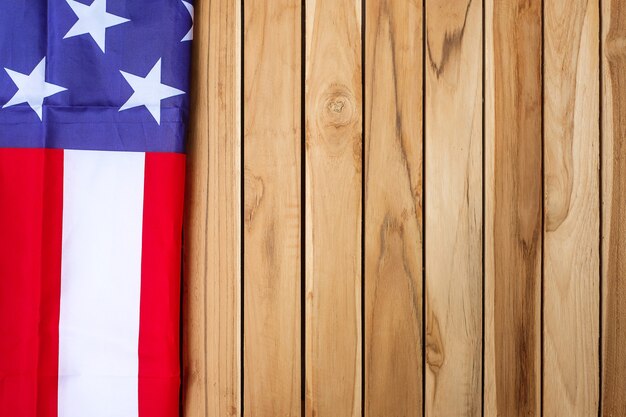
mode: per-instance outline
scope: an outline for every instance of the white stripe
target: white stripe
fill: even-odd
[[[63,243],[59,335],[59,370],[58,407],[59,417],[132,417],[138,415],[138,347],[142,238],[144,171],[145,154],[139,153],[66,150],[64,155]]]

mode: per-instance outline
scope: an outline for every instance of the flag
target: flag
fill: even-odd
[[[171,417],[179,414],[180,368],[179,329],[180,265],[184,169],[184,140],[188,110],[190,43],[193,36],[193,6],[189,0],[1,0],[0,5],[0,417]]]

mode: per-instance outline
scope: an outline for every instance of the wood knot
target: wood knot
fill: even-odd
[[[359,143],[352,146],[355,154],[360,154],[360,109],[357,105],[355,96],[351,90],[346,86],[342,84],[331,84],[318,98],[316,106],[317,110],[317,115],[316,124],[319,135],[311,139],[320,140],[326,151],[333,155],[337,156],[346,152],[346,147],[350,146],[354,141]],[[360,165],[360,156],[357,162]]]
[[[426,360],[427,364],[433,373],[437,374],[443,365],[445,360],[444,348],[443,347],[443,342],[437,317],[431,312],[429,312],[429,326],[427,326],[426,341]]]
[[[250,228],[256,212],[260,205],[264,194],[264,184],[262,178],[254,175],[250,171],[246,169],[244,175],[245,202],[244,213],[244,220],[247,226]]]
[[[329,106],[329,110],[340,114],[345,106],[345,101],[341,98],[335,101],[331,101],[328,106]]]
[[[358,120],[356,104],[355,98],[351,91],[344,85],[333,84],[327,89],[321,97],[321,108],[319,112],[318,121],[319,127],[325,130],[332,128],[337,129],[351,125]]]

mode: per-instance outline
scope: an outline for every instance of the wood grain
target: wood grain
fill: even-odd
[[[602,154],[603,236],[603,300],[602,347],[603,351],[601,404],[603,417],[614,417],[626,415],[626,356],[623,351],[626,341],[626,279],[626,186],[626,3],[618,0],[603,0],[602,5],[602,20],[603,24],[602,43],[602,84],[603,88],[602,123]]]
[[[485,322],[485,416],[527,417],[540,415],[541,302],[542,198],[542,85],[541,81],[542,13],[540,0],[506,1],[486,0],[486,53],[485,162],[486,277]]]
[[[311,1],[306,2],[306,223],[306,414],[312,417],[361,416],[361,191],[362,148],[361,35],[361,4],[359,0]]]
[[[314,417],[461,416],[509,417],[626,416],[626,165],[626,3],[621,0],[374,0],[243,0],[196,1],[191,127],[189,134],[184,254],[183,319],[183,411],[186,416]],[[364,58],[361,51],[362,29],[365,37]]]
[[[422,416],[422,105],[422,5],[416,1],[372,0],[366,3],[366,54],[365,195],[365,415],[373,417],[392,416]]]
[[[241,279],[240,238],[241,203],[240,198],[241,164],[240,97],[241,78],[240,63],[241,36],[239,4],[226,0],[216,0],[209,2],[196,2],[196,19],[193,48],[194,63],[193,68],[192,112],[188,140],[186,213],[184,238],[183,361],[183,411],[187,417],[211,417],[240,416],[241,327],[240,306],[241,301],[240,284]]]
[[[426,0],[426,119],[425,124],[426,156],[425,160],[426,232],[426,414],[430,416],[480,416],[482,407],[482,257],[482,52],[482,2],[469,0]]]
[[[244,415],[258,417],[299,416],[301,408],[300,396],[301,388],[301,317],[300,293],[301,289],[301,196],[300,192],[301,112],[301,10],[300,2],[295,0],[247,0],[244,5],[244,204]]]
[[[543,255],[544,323],[543,416],[590,416],[597,413],[599,374],[598,349],[599,327],[599,129],[599,13],[598,2],[583,0],[544,0],[544,251]]]

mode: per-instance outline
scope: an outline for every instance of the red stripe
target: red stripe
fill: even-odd
[[[139,340],[139,417],[174,417],[178,415],[179,388],[180,384],[179,355],[179,318],[182,217],[185,159],[184,155],[169,153],[146,153],[143,223],[142,264]]]
[[[63,178],[63,150],[26,149],[0,149],[0,416],[40,417],[57,417],[58,334],[61,262]]]

